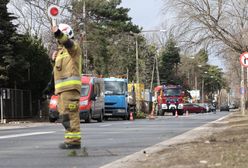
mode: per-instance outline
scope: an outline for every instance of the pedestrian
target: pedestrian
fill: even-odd
[[[79,103],[81,88],[81,65],[82,67],[81,58],[81,49],[78,43],[74,39],[74,34],[72,29],[69,25],[65,24],[60,24],[57,26],[53,26],[52,31],[54,35],[57,40],[59,45],[58,50],[53,53],[54,65],[53,70],[55,89],[55,94],[58,95],[58,108],[59,114],[62,119],[62,124],[65,129],[64,139],[64,143],[62,143],[58,146],[62,149],[77,149],[81,148],[80,118],[79,115]]]

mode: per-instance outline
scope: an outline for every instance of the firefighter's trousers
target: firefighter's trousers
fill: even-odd
[[[79,105],[80,93],[76,90],[72,90],[68,91],[62,92],[58,95],[58,107],[59,115],[60,115],[62,119],[62,123],[65,129],[65,133],[64,137],[65,139],[65,143],[76,144],[80,144],[81,140],[80,127]]]

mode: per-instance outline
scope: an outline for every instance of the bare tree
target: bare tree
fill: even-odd
[[[248,33],[248,23],[247,25],[248,17],[248,13],[247,9],[248,5],[247,0],[181,0],[164,0],[166,7],[165,9],[168,11],[173,11],[177,16],[176,24],[174,25],[174,29],[175,33],[180,40],[184,46],[191,47],[199,46],[218,47],[218,49],[228,48],[234,51],[239,54],[247,50],[248,50],[248,43],[247,39]]]
[[[242,78],[241,73],[239,59],[240,54],[248,50],[248,0],[164,0],[165,6],[163,10],[168,16],[170,13],[174,16],[174,23],[172,26],[173,33],[181,46],[184,46],[185,51],[195,51],[199,48],[204,48],[211,52],[212,57],[223,57],[225,62],[225,66],[229,71],[227,72],[230,85],[234,85],[238,87],[240,79]],[[248,81],[246,81],[246,82],[248,86]]]
[[[71,4],[71,0],[61,0],[63,1],[57,0],[11,0],[10,3],[10,11],[15,14],[18,18],[16,21],[19,26],[19,31],[23,33],[27,33],[41,37],[44,43],[49,49],[52,42],[51,36],[51,32],[50,30],[52,21],[48,14],[48,7],[53,4],[60,6],[61,10],[61,17],[58,18],[58,21],[67,20],[71,20],[71,15],[69,11],[71,7],[70,4]]]

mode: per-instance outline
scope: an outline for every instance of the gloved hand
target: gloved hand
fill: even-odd
[[[42,94],[46,95],[50,95],[54,94],[54,86],[50,81],[47,86],[42,92]]]

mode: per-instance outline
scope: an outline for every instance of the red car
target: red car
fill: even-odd
[[[188,103],[183,105],[183,110],[185,114],[188,110],[188,113],[203,113],[207,112],[207,109],[199,105],[192,103]]]

